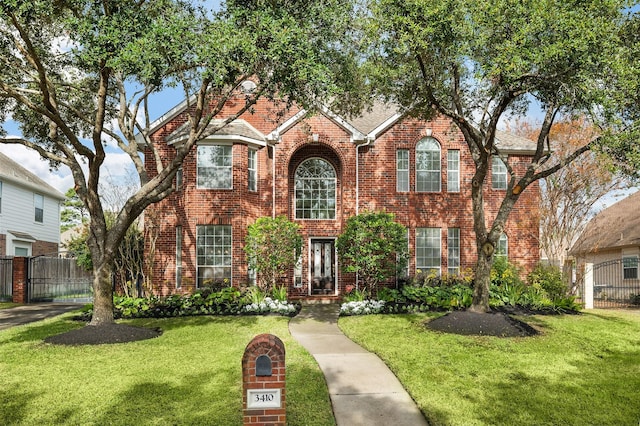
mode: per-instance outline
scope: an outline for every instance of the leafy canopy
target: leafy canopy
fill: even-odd
[[[405,267],[408,254],[407,230],[404,226],[396,222],[393,214],[382,212],[364,212],[348,219],[344,231],[337,239],[336,246],[341,265],[344,271],[356,273],[361,281],[365,290],[376,291],[379,283],[393,277]]]

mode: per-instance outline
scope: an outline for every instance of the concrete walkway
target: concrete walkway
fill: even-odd
[[[301,312],[291,320],[289,326],[292,336],[314,356],[326,378],[336,421],[338,426],[349,426],[360,425],[375,426],[379,425],[410,426],[428,425],[426,420],[414,402],[388,367],[375,355],[367,351],[346,337],[337,326],[339,304],[304,304]]]
[[[0,309],[0,330],[2,330],[15,326],[37,321],[62,314],[70,311],[79,309],[83,307],[86,303],[38,303],[36,304],[28,304],[6,309]]]

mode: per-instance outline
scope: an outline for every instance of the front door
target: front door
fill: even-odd
[[[309,267],[311,279],[311,291],[313,295],[331,295],[335,294],[336,284],[335,240],[327,239],[311,239],[310,244],[310,263]]]

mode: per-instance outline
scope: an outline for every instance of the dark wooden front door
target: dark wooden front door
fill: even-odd
[[[311,290],[313,295],[331,295],[335,294],[336,272],[335,249],[335,241],[330,239],[312,239],[310,243],[310,263],[309,267],[311,274],[311,280],[312,286]]]

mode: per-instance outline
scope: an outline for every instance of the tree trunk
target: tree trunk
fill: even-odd
[[[102,260],[101,263],[94,262],[93,269],[94,275],[93,284],[94,294],[93,313],[90,325],[101,325],[114,323],[114,311],[112,280],[112,266],[106,262]]]
[[[475,280],[472,304],[469,310],[478,313],[485,313],[490,311],[489,302],[489,293],[491,278],[491,271],[493,264],[495,250],[493,245],[487,241],[481,246],[482,250],[479,250],[475,276]]]

